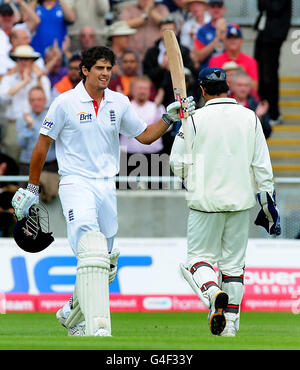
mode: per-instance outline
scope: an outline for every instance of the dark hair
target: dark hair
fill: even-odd
[[[82,60],[80,66],[80,74],[84,81],[85,81],[86,77],[83,73],[82,70],[83,65],[89,71],[91,70],[92,66],[96,64],[96,62],[100,59],[104,59],[110,62],[113,67],[115,64],[115,56],[112,50],[104,46],[96,46],[88,49],[82,52]]]
[[[71,65],[69,64],[75,61],[82,61],[82,59],[80,55],[78,54],[74,54],[68,61],[68,65]]]
[[[215,96],[220,95],[229,91],[229,87],[226,81],[222,81],[222,82],[215,83],[204,85],[206,86],[202,86],[207,94],[211,96]]]

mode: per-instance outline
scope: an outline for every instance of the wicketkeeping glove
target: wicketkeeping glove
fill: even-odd
[[[38,204],[39,200],[38,191],[39,187],[31,184],[28,184],[27,189],[19,188],[12,199],[12,207],[14,208],[14,212],[16,217],[19,221],[23,219],[24,217],[28,217],[29,210],[32,205],[37,204]]]
[[[255,224],[264,227],[270,235],[277,235],[277,236],[281,234],[280,217],[278,208],[276,206],[276,194],[274,190],[273,195],[267,192],[262,192],[257,194],[257,198],[260,205],[261,209],[255,221]]]
[[[176,122],[180,120],[180,115],[179,111],[181,107],[181,103],[179,101],[175,101],[167,106],[166,110],[168,115],[173,122]],[[186,97],[188,106],[187,107],[187,111],[189,115],[190,116],[194,114],[195,114],[195,102],[193,96]]]

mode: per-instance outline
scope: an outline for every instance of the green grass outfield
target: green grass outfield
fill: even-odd
[[[241,321],[240,330],[235,338],[230,338],[213,336],[209,331],[207,321],[207,314],[203,313],[112,313],[112,327],[113,337],[109,338],[91,337],[68,337],[66,330],[58,324],[54,313],[9,313],[0,315],[0,350],[85,350],[89,349],[96,350],[300,350],[300,315],[289,313],[241,313]]]

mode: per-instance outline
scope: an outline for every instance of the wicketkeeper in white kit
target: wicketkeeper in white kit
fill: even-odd
[[[38,203],[39,179],[50,144],[55,140],[60,179],[59,195],[67,225],[68,240],[77,259],[77,267],[76,282],[73,297],[57,313],[58,321],[68,329],[68,335],[103,336],[111,336],[111,328],[109,302],[109,284],[115,277],[119,252],[113,249],[113,242],[118,229],[117,218],[117,206],[115,184],[115,177],[119,170],[119,133],[130,138],[134,137],[143,144],[150,144],[164,134],[172,123],[178,120],[180,103],[177,102],[171,106],[159,121],[149,126],[138,117],[132,108],[128,97],[107,88],[110,80],[115,59],[114,53],[108,48],[100,46],[91,48],[83,53],[80,67],[83,80],[73,89],[58,96],[51,105],[41,128],[39,138],[32,154],[29,178],[27,189],[20,188],[11,201],[18,221],[28,216],[30,207]],[[195,107],[194,98],[189,98],[188,112],[193,115]]]
[[[271,234],[280,235],[281,231],[279,214],[276,204],[272,168],[268,149],[260,121],[254,112],[237,104],[236,100],[227,97],[229,89],[226,80],[226,73],[220,68],[209,67],[199,72],[199,84],[206,103],[203,108],[197,109],[194,115],[188,118],[192,149],[192,165],[187,164],[189,158],[185,158],[184,132],[181,128],[174,141],[171,153],[170,163],[175,174],[187,180],[187,202],[189,209],[187,232],[187,260],[185,265],[181,264],[181,270],[184,277],[209,310],[209,324],[212,335],[235,336],[239,328],[240,314],[240,307],[243,295],[243,287],[246,249],[249,231],[249,210],[259,201],[261,209],[254,223],[262,226]],[[219,271],[218,277],[213,267],[217,264]]]

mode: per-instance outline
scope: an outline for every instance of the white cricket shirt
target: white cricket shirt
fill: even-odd
[[[59,169],[59,175],[63,176],[70,175],[79,175],[91,178],[103,178],[115,176],[119,171],[119,133],[131,138],[138,136],[146,129],[147,125],[137,115],[131,106],[129,99],[120,93],[105,89],[104,96],[99,107],[97,114],[94,106],[94,102],[87,92],[82,80],[75,88],[60,95],[55,99],[51,105],[40,130],[41,134],[49,136],[56,141],[56,153]]]
[[[194,186],[188,190],[188,204],[190,208],[206,212],[220,212],[239,211],[252,208],[256,203],[256,193],[263,191],[273,192],[273,175],[269,152],[260,121],[253,111],[238,104],[235,99],[227,98],[216,98],[207,102],[203,108],[197,110],[193,118],[194,124],[189,120],[189,127],[193,141],[192,153],[193,159],[193,165],[189,166]],[[181,171],[184,166],[184,137],[182,127],[175,139],[172,149],[170,162],[175,174],[181,177]]]

